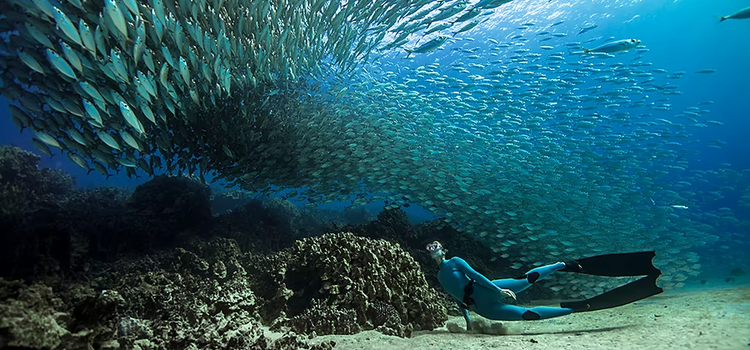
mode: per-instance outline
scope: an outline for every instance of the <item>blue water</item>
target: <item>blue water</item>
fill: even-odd
[[[704,143],[684,144],[685,149],[693,149],[700,152],[699,156],[690,157],[690,169],[710,170],[719,168],[721,163],[730,163],[729,168],[739,171],[750,168],[750,134],[750,112],[746,101],[750,96],[750,20],[729,20],[719,25],[717,15],[728,15],[750,4],[747,0],[708,1],[698,0],[654,1],[574,1],[519,0],[497,9],[490,22],[460,36],[474,38],[478,44],[492,38],[502,41],[513,35],[522,33],[531,40],[524,47],[543,53],[539,45],[554,45],[558,47],[568,41],[583,41],[592,37],[638,38],[650,50],[640,60],[653,63],[652,68],[664,68],[670,72],[687,71],[686,75],[675,82],[685,94],[669,98],[675,109],[664,115],[677,114],[684,107],[693,106],[702,101],[714,101],[714,105],[702,106],[712,111],[705,118],[721,121],[725,125],[691,130],[695,137],[703,141],[718,140],[726,142],[721,150],[706,148]],[[128,179],[123,172],[108,179],[94,171],[89,174],[63,156],[50,157],[42,156],[41,166],[60,168],[75,176],[78,185],[84,187],[107,185],[132,187],[144,182],[146,178]],[[20,134],[8,117],[7,100],[0,98],[0,143],[13,144],[37,154],[30,141],[32,134],[27,130]],[[413,61],[402,59],[403,53],[391,57],[395,64],[414,67],[425,63],[461,59],[461,53],[450,49],[462,44],[452,42],[443,50],[419,56]],[[558,32],[566,32],[569,36],[538,44],[533,32],[561,20],[566,22],[553,28]],[[717,208],[736,204],[736,198],[729,197],[707,205]],[[578,29],[589,23],[597,24],[598,28],[577,37]],[[534,27],[521,33],[516,27],[525,22],[535,22]],[[717,69],[714,74],[693,74],[703,69]],[[413,206],[409,210],[419,214],[419,207]]]

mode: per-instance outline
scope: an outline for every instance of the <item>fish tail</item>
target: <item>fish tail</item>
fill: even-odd
[[[728,16],[721,16],[720,19],[719,23],[720,23],[726,20],[727,18],[728,20]]]
[[[408,49],[403,49],[407,52],[407,56],[403,59],[407,59],[412,55],[412,51]]]
[[[591,52],[592,50],[582,47],[581,48],[584,52],[585,53],[587,54]]]
[[[93,168],[89,168],[87,172],[87,176],[88,175],[94,170]]]

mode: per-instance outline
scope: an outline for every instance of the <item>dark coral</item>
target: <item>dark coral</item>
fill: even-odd
[[[135,188],[127,206],[136,213],[140,220],[159,225],[159,231],[149,236],[155,246],[163,246],[165,241],[170,242],[178,231],[190,235],[194,235],[205,231],[211,226],[213,219],[211,211],[210,197],[211,193],[210,187],[196,178],[183,176],[174,176],[162,175],[155,178]]]
[[[440,326],[447,318],[438,294],[428,286],[418,264],[400,247],[384,240],[375,240],[346,233],[333,233],[296,241],[294,246],[274,255],[253,257],[248,272],[255,275],[253,288],[265,302],[260,309],[261,316],[267,321],[272,321],[276,327],[288,326],[297,332],[323,334],[348,334],[379,327],[387,329],[387,333],[407,337],[413,330],[429,330]],[[398,316],[398,324],[383,322],[383,305],[390,305]],[[325,320],[313,316],[322,312],[335,320]]]
[[[29,214],[50,205],[54,206],[55,202],[73,190],[75,181],[72,177],[60,170],[46,168],[38,169],[40,157],[30,152],[25,151],[15,146],[0,146],[0,227],[10,227],[17,224],[27,218]]]
[[[242,250],[255,252],[263,254],[269,254],[292,246],[295,239],[289,223],[282,220],[281,216],[264,207],[261,200],[252,200],[220,217],[214,230],[213,235],[229,238],[236,240]]]
[[[125,255],[175,247],[183,241],[209,232],[214,220],[210,210],[209,198],[210,192],[207,186],[191,178],[181,177],[158,177],[138,187],[132,192],[121,188],[103,187],[92,189],[74,189],[57,171],[35,168],[38,157],[30,153],[6,147],[4,155],[15,154],[21,160],[3,160],[1,185],[21,194],[11,201],[2,196],[4,203],[15,203],[15,212],[3,209],[1,237],[4,243],[0,249],[0,276],[12,279],[19,278],[31,281],[46,279],[52,281],[74,274],[83,274],[92,259],[98,261],[113,261]]]
[[[58,274],[66,269],[71,259],[71,245],[70,234],[59,222],[63,217],[60,210],[61,204],[73,190],[74,179],[60,170],[38,168],[40,158],[35,154],[10,146],[2,146],[0,150],[0,239],[3,243],[0,247],[0,276],[28,277]]]

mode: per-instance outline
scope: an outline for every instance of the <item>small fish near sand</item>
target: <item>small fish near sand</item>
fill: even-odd
[[[750,19],[750,6],[747,7],[742,9],[733,14],[726,16],[722,16],[721,15],[719,24],[720,23],[728,19]]]
[[[587,53],[595,52],[608,53],[622,52],[627,51],[636,47],[640,45],[641,41],[637,39],[621,39],[623,40],[612,41],[591,49],[582,48],[586,54]]]

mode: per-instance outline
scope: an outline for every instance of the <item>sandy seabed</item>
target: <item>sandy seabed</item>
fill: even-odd
[[[446,326],[430,331],[414,332],[411,338],[401,338],[370,331],[345,336],[333,335],[315,337],[312,342],[331,340],[336,342],[336,349],[366,349],[411,350],[426,349],[437,350],[510,349],[514,350],[533,349],[577,350],[582,349],[684,349],[717,350],[750,349],[750,286],[727,289],[685,289],[670,291],[643,301],[612,309],[574,314],[554,319],[524,322],[502,322],[507,334],[501,335],[451,333]],[[462,317],[451,317],[448,322],[466,327]]]

